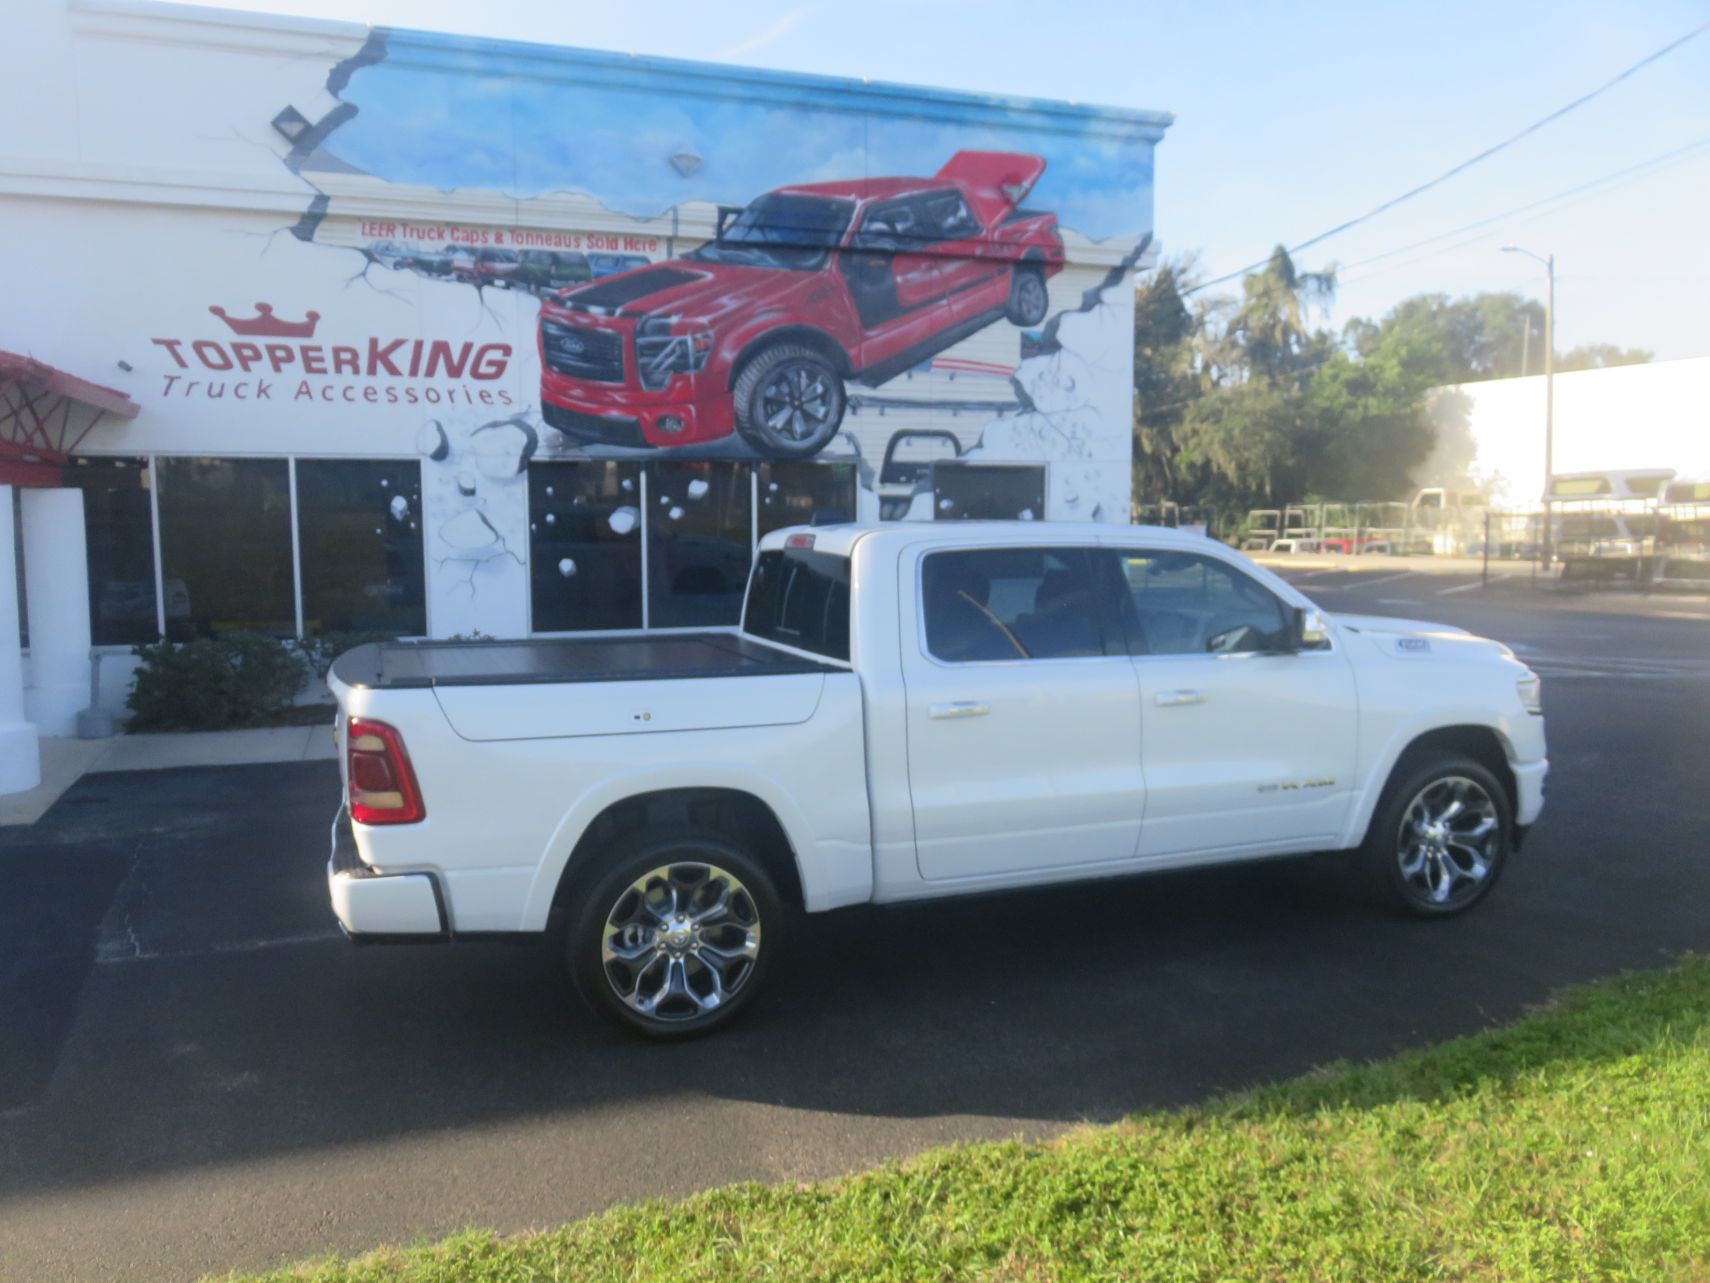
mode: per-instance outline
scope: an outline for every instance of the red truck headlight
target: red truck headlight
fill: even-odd
[[[674,333],[673,328],[681,318],[671,316],[654,316],[643,319],[636,331],[636,354],[639,376],[643,387],[653,391],[664,388],[675,373],[696,373],[705,367],[713,345],[713,334],[708,328],[694,328]]]
[[[351,717],[346,728],[349,806],[353,822],[371,825],[415,823],[425,818],[425,808],[416,778],[398,730],[386,723]]]

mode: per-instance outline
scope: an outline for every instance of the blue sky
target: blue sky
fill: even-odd
[[[1302,240],[1439,172],[1557,107],[1710,16],[1704,0],[1656,0],[1620,6],[1589,0],[1442,0],[1426,6],[1344,0],[1291,4],[1126,0],[864,0],[857,4],[659,0],[643,7],[544,0],[225,0],[229,6],[765,67],[1171,111],[1178,119],[1157,151],[1155,229],[1166,252],[1196,252],[1209,275],[1261,258],[1274,242]],[[1417,291],[1542,290],[1538,268],[1497,248],[1511,241],[1558,257],[1559,346],[1601,341],[1652,348],[1663,358],[1710,355],[1710,239],[1703,230],[1710,201],[1710,144],[1616,184],[1474,232],[1358,267],[1365,260],[1561,191],[1710,136],[1710,35],[1704,36],[1548,129],[1424,197],[1305,254],[1304,266],[1347,265],[1331,321],[1376,314]]]
[[[391,181],[444,188],[469,187],[531,197],[568,190],[590,192],[609,207],[652,219],[687,199],[738,204],[786,184],[867,177],[933,175],[958,150],[1014,151],[1043,157],[1047,168],[1026,203],[1055,212],[1063,225],[1099,240],[1132,241],[1151,228],[1152,146],[1160,123],[1115,112],[1051,112],[1049,129],[1039,127],[1040,114],[1009,98],[909,94],[906,115],[882,87],[839,81],[834,106],[824,81],[772,73],[769,79],[749,82],[742,97],[687,85],[674,67],[625,57],[572,63],[560,77],[507,75],[503,50],[448,37],[409,35],[394,40],[385,59],[356,71],[342,97],[359,111],[329,139],[328,149],[343,160]],[[668,158],[686,152],[702,158],[700,170],[681,174]],[[627,82],[621,88],[599,82],[608,74]]]

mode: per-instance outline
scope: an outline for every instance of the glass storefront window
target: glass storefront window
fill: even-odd
[[[150,494],[151,479],[147,459],[74,457],[65,468],[62,482],[83,492],[91,609],[91,632],[94,645],[134,645],[156,641],[159,633]]]
[[[750,470],[746,465],[726,462],[663,462],[650,465],[647,520],[649,524],[649,624],[655,628],[733,625],[738,622],[752,554],[752,504]]]
[[[1044,518],[1045,468],[1029,466],[958,464],[939,464],[933,467],[934,515],[937,520],[1039,520]]]
[[[400,636],[426,633],[420,466],[416,460],[299,460],[296,464],[299,548],[304,632],[311,636],[331,632],[387,633]]]
[[[542,632],[639,628],[642,624],[640,466],[630,462],[534,462],[529,465],[530,565],[533,631]]]
[[[768,462],[758,465],[758,533],[761,537],[774,530],[793,525],[829,524],[855,521],[858,484],[856,463]]]
[[[234,631],[258,631],[289,637],[295,630],[288,466],[283,459],[212,459],[172,458],[157,460],[162,564],[166,583],[167,631],[173,641]]]

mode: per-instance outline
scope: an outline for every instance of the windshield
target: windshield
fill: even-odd
[[[840,243],[854,209],[850,202],[813,197],[773,193],[755,200],[725,229],[721,237],[686,256],[697,261],[794,270],[815,270],[824,264],[830,250]]]

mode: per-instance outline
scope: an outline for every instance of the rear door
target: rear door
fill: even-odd
[[[1140,756],[1140,712],[1135,673],[1122,639],[1100,619],[1094,575],[1098,550],[1071,547],[905,550],[900,582],[914,586],[902,612],[909,777],[919,871],[924,880],[943,881],[1094,867],[1134,859],[1145,795]]]
[[[942,296],[937,255],[932,252],[918,196],[878,203],[865,212],[848,248],[839,254],[839,267],[853,300],[862,325],[882,357],[941,328]],[[874,357],[867,357],[861,364],[872,364]]]
[[[1334,647],[1297,653],[1276,653],[1285,628],[1287,605],[1244,569],[1211,554],[1129,545],[1113,550],[1104,571],[1107,608],[1121,613],[1139,687],[1148,803],[1137,850],[1144,859],[1195,853],[1310,849],[1339,839],[1351,802],[1356,763],[1358,706],[1353,673],[1346,656]]]

